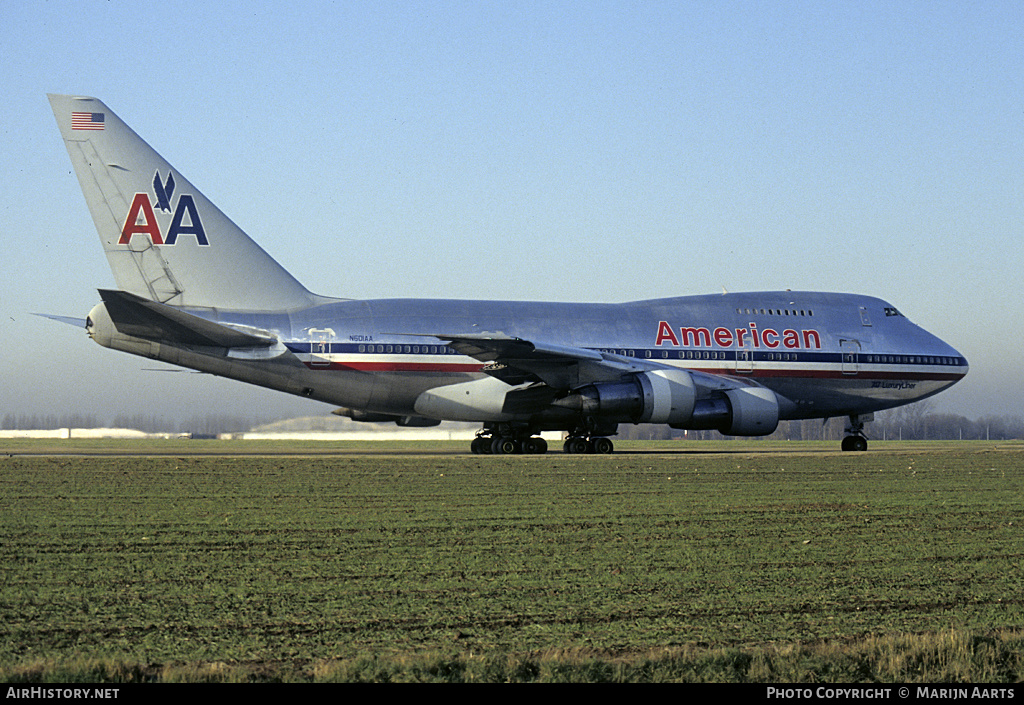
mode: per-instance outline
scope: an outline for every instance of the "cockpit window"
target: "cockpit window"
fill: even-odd
[[[885,307],[884,312],[887,317],[891,317],[895,316],[904,317],[895,307]]]

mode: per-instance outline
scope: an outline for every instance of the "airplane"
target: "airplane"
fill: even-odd
[[[619,424],[666,424],[675,429],[716,430],[728,436],[770,435],[782,420],[848,418],[841,450],[866,451],[865,425],[876,412],[931,397],[967,375],[968,361],[951,346],[911,322],[893,305],[873,296],[788,290],[687,296],[613,304],[431,299],[341,299],[314,294],[304,287],[97,98],[49,94],[50,103],[118,287],[104,290],[84,323],[89,336],[101,346],[335,405],[336,413],[363,422],[393,422],[401,426],[432,426],[446,420],[481,423],[470,449],[479,454],[545,453],[544,431],[564,432],[563,453],[612,453]]]

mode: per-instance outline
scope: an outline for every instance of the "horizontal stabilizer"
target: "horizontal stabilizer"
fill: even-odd
[[[118,332],[126,335],[169,344],[232,348],[270,347],[277,342],[274,337],[242,331],[207,320],[172,307],[123,291],[99,290],[107,311]]]
[[[62,316],[49,314],[35,313],[34,315],[46,318],[84,329],[86,328],[86,320],[81,318],[76,317]]]

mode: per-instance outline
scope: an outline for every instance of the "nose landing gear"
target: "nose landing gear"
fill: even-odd
[[[862,452],[867,450],[868,443],[864,431],[864,423],[873,420],[873,414],[855,415],[849,417],[850,421],[845,431],[848,435],[842,440],[841,445],[842,451],[847,451]]]

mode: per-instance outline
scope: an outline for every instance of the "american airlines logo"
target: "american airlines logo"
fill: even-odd
[[[174,246],[179,236],[184,235],[194,236],[199,245],[208,247],[209,243],[192,195],[186,194],[180,195],[174,208],[169,227],[164,235],[158,222],[155,209],[159,209],[163,213],[172,213],[171,202],[175,187],[173,174],[168,173],[166,181],[162,180],[159,169],[154,176],[153,188],[156,201],[155,206],[148,193],[140,192],[135,194],[124,223],[118,244],[128,245],[134,235],[147,235],[154,245]]]
[[[660,346],[668,344],[685,347],[716,347],[728,348],[734,346],[738,348],[797,349],[821,349],[821,341],[818,331],[814,329],[803,329],[799,331],[792,329],[787,329],[780,331],[770,328],[758,329],[757,324],[752,322],[746,327],[735,328],[719,327],[714,328],[681,326],[676,331],[667,321],[659,321],[655,345]]]

